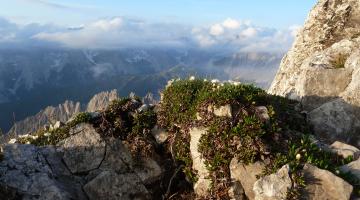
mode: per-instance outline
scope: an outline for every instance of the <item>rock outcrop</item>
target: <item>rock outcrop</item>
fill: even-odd
[[[290,175],[290,169],[289,165],[285,165],[276,173],[261,178],[254,183],[253,190],[255,194],[255,200],[282,200],[287,198],[288,191],[289,191],[292,186],[292,181]]]
[[[65,199],[121,199],[150,199],[149,193],[144,184],[150,184],[159,179],[163,171],[156,161],[150,158],[146,158],[141,162],[135,163],[134,159],[125,145],[118,139],[113,138],[103,139],[100,136],[91,125],[83,123],[78,125],[77,129],[81,129],[81,131],[60,142],[57,146],[36,147],[32,145],[12,144],[5,146],[4,152],[5,158],[0,164],[0,185],[15,189],[23,199]]]
[[[353,140],[350,138],[356,138],[360,130],[360,54],[359,50],[360,42],[360,25],[359,21],[360,15],[360,2],[356,0],[320,0],[310,13],[304,26],[299,32],[291,50],[286,55],[283,59],[278,72],[269,90],[269,93],[300,100],[308,113],[309,119],[313,124],[316,132],[331,143],[337,139],[347,142],[351,142],[360,145],[359,140]]]
[[[258,179],[257,176],[261,175],[265,167],[265,164],[261,162],[257,162],[250,164],[246,165],[242,163],[239,163],[237,159],[232,159],[232,160],[229,167],[230,169],[231,177],[232,181],[240,183],[246,195],[249,199],[253,199],[255,198],[255,194],[253,190],[254,184]]]
[[[348,183],[342,179],[336,176],[327,170],[323,170],[309,164],[304,165],[304,175],[307,185],[305,189],[306,191],[304,198],[307,199],[326,199],[331,200],[346,199],[350,199],[351,194],[353,190],[353,186]]]

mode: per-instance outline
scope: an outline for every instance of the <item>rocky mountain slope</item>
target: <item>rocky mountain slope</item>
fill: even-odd
[[[79,102],[67,101],[55,107],[49,106],[35,115],[28,117],[22,121],[16,122],[6,135],[11,137],[17,135],[22,135],[34,132],[42,128],[46,125],[54,125],[57,121],[66,122],[71,118],[77,114],[81,112],[93,112],[103,110],[108,106],[110,102],[120,97],[119,96],[116,89],[111,91],[99,93],[93,96],[89,102],[85,106]]]
[[[313,135],[308,135],[311,131],[301,110],[299,102],[267,94],[264,90],[237,82],[229,82],[209,81],[191,78],[190,80],[172,80],[164,89],[160,103],[156,105],[145,104],[136,97],[115,99],[105,110],[94,112],[82,112],[65,124],[50,129],[42,128],[31,134],[13,139],[0,152],[0,199],[156,199],[255,199],[259,200],[304,199],[349,199],[358,195],[360,150],[355,147],[339,142],[329,145],[317,141]]]
[[[360,55],[359,47],[360,43],[360,2],[356,0],[320,0],[310,13],[308,18],[302,30],[300,31],[292,48],[283,59],[278,72],[269,90],[269,93],[288,97],[294,99],[301,100],[308,113],[309,119],[314,126],[316,133],[324,139],[331,141],[338,139],[346,142],[350,142],[356,145],[360,145],[359,135],[360,129]]]

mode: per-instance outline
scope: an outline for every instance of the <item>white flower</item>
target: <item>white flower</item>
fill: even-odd
[[[205,79],[204,78],[204,82],[207,82],[209,80]]]
[[[12,144],[16,143],[16,141],[18,141],[14,138],[12,139],[7,143]]]
[[[191,81],[195,80],[195,76],[192,76],[188,79]]]
[[[39,136],[33,136],[30,138],[35,139],[39,138],[37,137]]]
[[[26,144],[30,144],[30,141],[27,141]]]
[[[17,136],[20,138],[25,138],[31,136],[28,134],[23,135]]]
[[[49,135],[50,137],[51,133],[47,132],[43,134],[45,135],[44,136],[48,137]]]
[[[242,83],[238,82],[233,82],[232,84],[235,86],[238,86]]]
[[[212,81],[211,79],[211,83],[217,83],[221,82],[217,79],[213,79]]]
[[[296,160],[300,160],[301,158],[301,154],[297,154],[296,156]]]

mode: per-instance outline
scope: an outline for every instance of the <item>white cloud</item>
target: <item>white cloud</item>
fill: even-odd
[[[223,34],[224,33],[224,29],[222,25],[220,24],[216,24],[210,27],[210,34],[214,36],[218,36]]]
[[[236,29],[240,27],[241,23],[240,21],[230,18],[229,18],[225,20],[222,24],[225,28],[232,29]]]
[[[143,20],[120,17],[114,17],[94,21],[89,23],[76,26],[62,27],[58,27],[51,25],[46,25],[32,24],[21,26],[4,19],[0,18],[0,49],[7,46],[22,45],[48,45],[75,48],[120,48],[143,47],[170,47],[201,48],[221,50],[226,49],[240,51],[286,51],[291,45],[299,26],[292,26],[284,30],[277,30],[272,28],[260,27],[253,24],[249,21],[239,20],[228,18],[221,22],[214,23],[207,26],[197,26],[193,27],[180,24],[162,23],[150,23]]]
[[[119,17],[115,17],[115,18],[108,20],[99,20],[95,22],[90,25],[90,28],[94,28],[97,29],[97,28],[101,29],[105,31],[115,30],[120,28],[123,23],[123,19]]]
[[[257,32],[256,28],[252,27],[249,27],[247,28],[241,32],[241,35],[245,37],[252,37],[256,36]]]

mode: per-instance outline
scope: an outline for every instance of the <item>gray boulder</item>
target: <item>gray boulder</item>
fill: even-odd
[[[73,135],[61,142],[61,147],[64,152],[63,160],[66,164],[72,173],[76,173],[87,172],[91,170],[95,169],[99,167],[102,161],[105,154],[105,142],[91,125],[83,123],[78,125],[78,127],[81,131],[74,135]]]
[[[349,172],[358,179],[360,180],[360,159],[359,159],[357,160],[356,160],[341,167],[340,166],[340,170],[344,173],[348,173]]]
[[[249,199],[253,199],[255,198],[255,194],[253,190],[254,183],[258,180],[256,175],[260,175],[265,167],[265,164],[261,162],[249,163],[251,164],[246,165],[242,163],[238,162],[238,161],[235,157],[231,162],[229,168],[230,168],[231,180],[235,187],[231,190],[238,191],[237,193],[241,193],[241,189],[243,188],[244,191],[246,195]],[[243,187],[241,188],[237,186],[240,184]]]
[[[57,154],[53,153],[55,150],[52,146],[45,149],[38,148],[32,145],[11,144],[13,145],[7,145],[4,150],[4,160],[0,164],[0,185],[11,188],[23,196],[23,199],[60,199],[58,200],[67,199],[86,199],[81,189],[81,185],[76,180],[69,177],[67,173],[57,169],[58,165],[49,165],[49,163],[55,164],[57,160],[61,160],[61,157],[57,157]],[[46,155],[51,155],[52,160],[47,160],[47,156],[43,153],[46,152]]]
[[[332,173],[326,170],[323,170],[309,164],[306,164],[303,169],[304,173],[305,180],[307,184],[305,190],[306,192],[304,198],[307,199],[317,199],[338,200],[340,199],[345,200],[350,199],[351,194],[353,190],[353,186],[348,183],[342,179],[336,176]]]
[[[84,190],[88,196],[90,200],[96,200],[100,199],[115,200],[121,199],[122,200],[140,200],[149,199],[149,193],[136,174],[132,173],[118,174],[112,171],[104,171],[91,181],[84,186]]]
[[[290,172],[289,165],[285,165],[276,173],[261,178],[257,181],[254,184],[253,190],[255,194],[255,200],[283,200],[287,198],[288,191],[289,191],[292,186],[292,181],[290,177]]]

